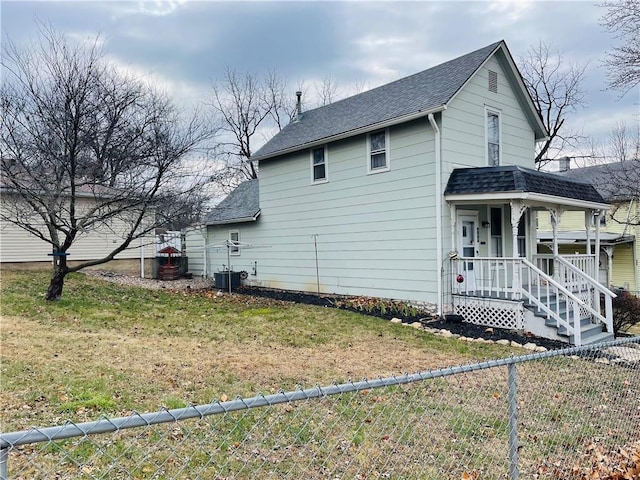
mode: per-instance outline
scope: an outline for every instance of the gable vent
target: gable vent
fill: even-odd
[[[488,88],[490,92],[497,93],[497,72],[489,70],[488,73]]]

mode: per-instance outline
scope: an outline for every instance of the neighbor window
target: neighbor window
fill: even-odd
[[[229,239],[232,244],[230,248],[230,254],[233,255],[240,255],[240,249],[238,245],[240,241],[239,231],[237,230],[232,230],[230,231],[229,232]]]
[[[369,160],[368,169],[369,173],[381,171],[385,171],[389,169],[388,146],[388,138],[387,131],[379,131],[369,135]]]
[[[327,162],[326,147],[319,147],[311,150],[311,159],[312,179],[312,183],[320,183],[328,181],[327,174]]]
[[[487,147],[487,164],[490,166],[500,166],[501,148],[500,116],[499,112],[487,110],[486,115],[487,127],[486,125]]]

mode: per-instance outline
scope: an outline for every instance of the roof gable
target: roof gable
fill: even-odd
[[[251,160],[263,160],[294,151],[372,130],[403,122],[413,118],[444,110],[448,104],[482,66],[498,51],[510,80],[520,87],[516,89],[518,97],[526,112],[536,131],[536,137],[544,137],[546,133],[504,41],[500,41],[426,70],[322,107],[304,112],[271,139],[252,156]]]
[[[244,182],[237,187],[223,200],[205,216],[204,221],[205,225],[211,225],[255,221],[260,213],[259,198],[259,186],[258,179],[253,179]]]

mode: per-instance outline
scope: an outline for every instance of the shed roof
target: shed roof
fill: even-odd
[[[237,187],[223,200],[204,217],[204,224],[211,225],[255,221],[260,213],[259,198],[259,186],[258,179],[252,179],[244,182]]]
[[[424,115],[444,109],[448,103],[482,65],[497,51],[501,50],[510,66],[507,70],[512,79],[520,83],[521,99],[525,102],[532,102],[503,40],[477,50],[429,69],[347,98],[303,113],[272,138],[252,156],[251,160],[262,160],[344,135],[354,134],[364,129],[375,129],[395,120],[403,121],[416,115]],[[530,108],[537,138],[543,138],[546,134],[539,117],[530,103]]]
[[[528,169],[520,166],[502,166],[498,167],[487,167],[456,169],[452,172],[445,190],[445,195],[462,194],[473,194],[507,192],[528,192],[588,202],[605,204],[604,200],[592,185],[571,180],[555,174]]]

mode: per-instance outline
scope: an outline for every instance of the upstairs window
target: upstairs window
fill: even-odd
[[[239,231],[237,230],[230,230],[229,233],[229,239],[232,244],[230,248],[230,255],[239,256],[240,254],[240,249],[238,245],[240,241]]]
[[[388,145],[388,132],[384,130],[382,131],[376,132],[369,135],[369,154],[368,173],[374,173],[389,170]]]
[[[487,148],[487,164],[490,166],[499,166],[501,163],[501,130],[500,113],[496,111],[488,110],[486,112],[486,126]]]
[[[311,150],[311,173],[312,183],[322,183],[328,181],[327,174],[327,162],[326,147],[319,147]]]

